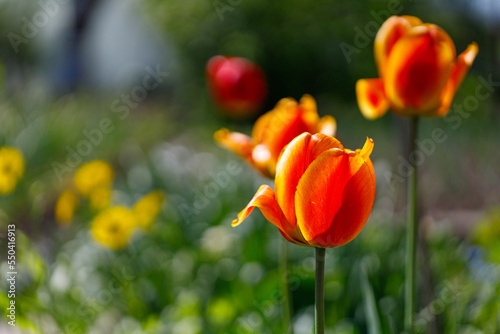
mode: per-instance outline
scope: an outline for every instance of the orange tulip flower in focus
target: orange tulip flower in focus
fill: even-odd
[[[221,129],[214,134],[215,140],[222,146],[234,152],[243,158],[265,176],[270,177],[274,177],[277,162],[281,152],[285,146],[297,136],[304,132],[315,133],[320,133],[331,136],[334,136],[336,132],[336,120],[331,116],[326,116],[320,119],[317,112],[316,102],[312,96],[308,95],[304,95],[301,99],[299,104],[293,98],[285,98],[280,100],[273,109],[260,117],[254,125],[251,137],[237,132],[232,132],[226,129]]]
[[[445,116],[450,108],[455,93],[471,66],[478,52],[478,47],[476,43],[470,44],[466,50],[457,57],[454,43],[446,32],[436,25],[424,23],[417,17],[409,16],[392,16],[383,23],[376,36],[374,46],[375,59],[380,77],[376,79],[360,79],[355,86],[359,108],[364,116],[368,119],[373,119],[383,116],[390,107],[395,113],[405,116]]]
[[[266,219],[278,228],[283,236],[289,241],[299,245],[324,248],[341,246],[353,240],[363,228],[371,212],[375,195],[375,177],[372,163],[369,157],[373,149],[373,141],[369,138],[362,149],[354,151],[345,149],[337,139],[321,134],[304,133],[297,137],[287,146],[278,162],[275,181],[275,191],[267,185],[261,186],[253,198],[232,224],[236,226],[242,223],[255,207],[259,208]]]
[[[249,60],[241,57],[236,57],[214,56],[207,62],[206,69],[206,73],[209,89],[212,97],[214,101],[225,114],[234,118],[242,118],[254,115],[260,110],[265,100],[267,93],[267,86],[264,73],[261,68]]]

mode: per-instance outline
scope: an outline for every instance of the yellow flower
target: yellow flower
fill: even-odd
[[[134,230],[137,225],[137,221],[133,211],[127,208],[118,206],[119,207],[112,207],[105,210],[98,214],[93,220],[90,227],[93,238],[100,244],[115,250],[122,249],[127,245]]]
[[[74,176],[74,183],[79,193],[84,197],[89,197],[92,191],[100,187],[108,186],[112,183],[114,174],[112,168],[110,164],[104,161],[100,160],[96,160],[83,164],[77,171]]]
[[[89,197],[90,205],[92,209],[97,210],[101,210],[105,208],[109,205],[111,196],[111,188],[108,186],[102,186],[94,189],[90,192]]]
[[[160,212],[162,204],[165,198],[165,196],[162,191],[156,190],[146,195],[136,202],[133,208],[133,210],[137,218],[138,224],[141,228],[148,229],[155,219]]]
[[[55,217],[57,221],[63,225],[67,225],[72,221],[76,208],[78,207],[79,201],[75,193],[72,190],[68,189],[61,194],[56,203],[55,210]]]
[[[25,167],[25,163],[22,155],[20,151],[14,148],[6,147],[0,147],[0,194],[8,194],[14,191],[17,184],[22,177],[24,173]]]

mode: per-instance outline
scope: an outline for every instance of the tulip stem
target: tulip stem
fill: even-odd
[[[284,333],[288,334],[292,333],[291,319],[292,309],[292,301],[289,289],[288,274],[288,241],[282,238],[281,251],[281,259],[280,257],[282,276],[282,288],[283,298],[282,302],[283,312],[283,317]]]
[[[324,318],[324,276],[325,254],[325,248],[316,248],[316,262],[315,285],[315,334],[324,334],[325,330]]]
[[[405,285],[405,329],[407,333],[413,333],[413,318],[415,313],[416,297],[416,255],[418,228],[417,187],[417,167],[415,159],[412,156],[416,148],[416,141],[418,129],[418,117],[411,117],[409,128],[409,139],[408,158],[411,168],[408,181],[407,210],[407,220],[406,249],[405,274],[406,278]]]

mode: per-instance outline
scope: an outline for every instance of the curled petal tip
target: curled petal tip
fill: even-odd
[[[359,154],[366,160],[367,159],[369,159],[374,147],[374,142],[372,138],[367,137],[367,140],[366,140],[364,145]]]
[[[214,133],[213,137],[215,141],[220,142],[225,137],[229,134],[229,130],[226,128],[221,128]]]
[[[472,42],[474,43],[469,44],[466,50],[462,53],[465,64],[470,67],[474,61],[478,53],[478,45],[476,42]]]
[[[317,110],[317,107],[315,99],[310,95],[308,94],[304,94],[301,98],[299,103],[302,106],[306,109],[311,109],[315,111]]]
[[[451,74],[446,86],[442,93],[441,98],[441,105],[437,112],[437,115],[442,117],[446,115],[449,110],[456,91],[462,82],[468,72],[474,61],[478,53],[478,44],[474,42],[469,44],[466,50],[461,53],[453,66]]]

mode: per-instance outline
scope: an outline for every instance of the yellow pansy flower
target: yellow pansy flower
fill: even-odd
[[[137,220],[133,211],[125,207],[117,206],[119,207],[113,207],[106,209],[98,214],[93,220],[90,227],[93,238],[100,244],[115,250],[123,249],[128,243],[134,230],[137,225]]]
[[[24,173],[25,167],[25,163],[23,157],[21,153],[18,149],[9,147],[0,147],[0,194],[9,194],[13,192],[17,184],[22,177]]]
[[[72,221],[75,211],[78,206],[79,202],[78,198],[72,190],[68,189],[61,194],[56,203],[55,210],[55,217],[57,221],[63,225],[67,225]]]
[[[155,219],[160,212],[162,203],[164,202],[165,196],[163,192],[159,190],[156,190],[146,195],[137,201],[133,208],[133,210],[137,218],[138,224],[141,228],[148,229]]]
[[[90,162],[83,164],[76,172],[74,176],[74,183],[77,190],[83,197],[88,197],[92,194],[90,193],[97,188],[104,187],[109,187],[113,181],[114,173],[112,168],[110,164],[104,161],[100,160],[95,160]]]

